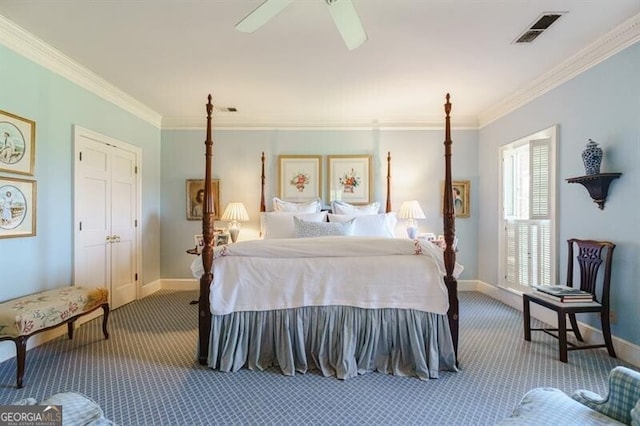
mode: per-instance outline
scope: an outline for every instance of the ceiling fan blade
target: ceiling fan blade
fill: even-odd
[[[363,44],[367,39],[367,35],[354,6],[351,0],[326,0],[331,15],[348,49],[352,50]]]
[[[248,15],[235,26],[236,30],[250,33],[255,31],[285,8],[293,0],[267,0],[259,6]]]

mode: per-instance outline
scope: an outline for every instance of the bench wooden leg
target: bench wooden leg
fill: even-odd
[[[105,339],[109,339],[109,334],[107,328],[108,318],[110,310],[109,305],[110,304],[106,303],[101,306],[104,312],[103,319],[102,329]]]
[[[27,337],[23,336],[17,336],[14,340],[16,347],[17,373],[16,387],[19,389],[23,387],[23,380],[25,369],[26,355]]]
[[[74,321],[71,321],[67,323],[68,333],[68,337],[71,341],[73,339],[74,331]]]

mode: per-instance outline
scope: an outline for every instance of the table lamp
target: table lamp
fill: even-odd
[[[417,224],[415,219],[424,219],[425,217],[424,213],[419,204],[417,200],[412,200],[403,202],[398,213],[398,218],[406,220],[407,234],[410,239],[415,239],[417,230]]]
[[[229,233],[233,244],[236,242],[240,229],[240,222],[244,222],[249,221],[249,217],[246,209],[242,202],[232,202],[227,205],[225,210],[221,218],[222,221],[230,221],[229,229]]]

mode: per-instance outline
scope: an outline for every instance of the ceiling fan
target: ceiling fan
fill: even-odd
[[[328,7],[333,20],[346,45],[349,50],[353,50],[361,45],[367,40],[367,36],[363,26],[354,6],[352,0],[324,0]],[[284,9],[293,0],[266,0],[236,25],[235,27],[238,31],[251,33],[255,31]]]

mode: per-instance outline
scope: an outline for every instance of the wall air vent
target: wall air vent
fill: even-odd
[[[533,41],[546,30],[563,15],[568,12],[544,12],[539,18],[534,21],[534,23],[519,36],[517,38],[513,43],[530,43]]]

